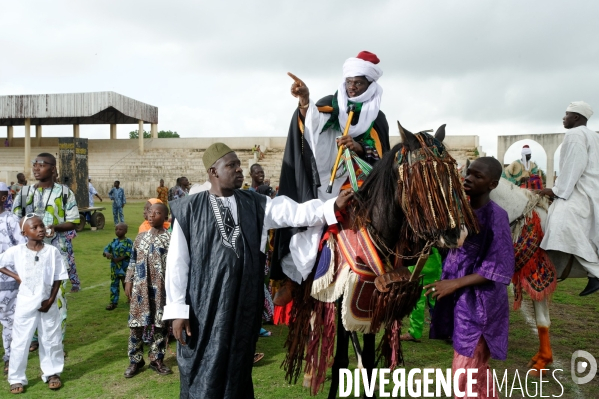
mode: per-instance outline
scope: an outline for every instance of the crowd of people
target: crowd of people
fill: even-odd
[[[36,183],[29,186],[24,174],[18,173],[16,184],[0,183],[0,242],[0,273],[0,319],[3,323],[4,371],[10,381],[12,393],[22,393],[27,382],[25,375],[28,353],[39,348],[43,379],[51,389],[59,389],[62,384],[60,377],[64,364],[63,341],[66,324],[66,299],[64,295],[67,278],[72,282],[71,292],[78,292],[80,288],[71,241],[75,236],[75,224],[80,222],[79,213],[74,194],[68,187],[59,183],[55,156],[41,152],[33,162],[32,168]],[[130,311],[129,365],[123,376],[131,379],[145,364],[143,357],[143,343],[149,344],[150,368],[162,375],[172,374],[171,370],[163,363],[167,334],[172,333],[162,316],[166,301],[165,277],[166,259],[171,241],[172,225],[169,216],[169,202],[189,197],[191,187],[187,177],[180,177],[172,188],[165,187],[163,178],[156,190],[157,198],[150,198],[143,208],[144,221],[139,227],[135,242],[127,237],[129,227],[124,221],[123,208],[126,203],[126,194],[119,181],[115,181],[108,194],[112,204],[116,237],[103,249],[103,257],[110,261],[110,301],[105,310],[113,310],[118,306],[121,287],[125,292]],[[276,192],[265,183],[263,167],[257,164],[251,166],[252,187],[248,190],[273,198]],[[103,200],[88,177],[89,206],[93,208],[95,199]],[[204,190],[210,183],[198,186],[196,193]],[[261,328],[260,335],[268,336],[269,332]],[[33,252],[33,268],[28,268]],[[44,306],[34,307],[38,302]],[[16,298],[21,298],[18,307]]]
[[[260,164],[250,166],[251,183],[243,190],[244,176],[237,153],[223,143],[215,143],[205,150],[202,159],[209,181],[191,186],[188,177],[179,177],[170,189],[161,180],[154,197],[144,205],[144,219],[134,239],[124,218],[125,191],[117,180],[107,194],[112,202],[115,238],[103,248],[103,257],[110,261],[110,300],[105,310],[111,311],[118,307],[121,287],[129,301],[128,365],[123,376],[134,377],[145,365],[143,345],[149,345],[149,367],[161,376],[173,373],[164,362],[167,338],[171,333],[176,340],[182,398],[253,398],[252,365],[262,357],[255,352],[257,337],[269,335],[261,323],[291,303],[295,290],[311,273],[318,255],[323,227],[337,225],[341,212],[354,197],[349,169],[333,169],[338,147],[349,149],[366,164],[375,165],[390,149],[388,123],[380,108],[382,89],[377,82],[382,75],[377,56],[364,51],[344,63],[343,81],[335,94],[314,102],[306,84],[292,73],[291,94],[299,100],[290,128],[279,186],[273,189]],[[422,339],[426,305],[433,310],[430,337],[452,340],[454,349],[453,368],[478,368],[478,393],[486,392],[486,374],[489,358],[506,359],[508,348],[509,307],[506,287],[514,274],[514,250],[507,212],[489,198],[503,176],[518,185],[540,190],[540,194],[555,199],[549,214],[549,228],[541,247],[573,254],[589,272],[589,281],[581,296],[599,291],[599,216],[593,212],[599,208],[595,194],[599,180],[599,136],[585,126],[593,111],[587,103],[574,102],[567,109],[563,124],[567,130],[560,162],[561,177],[555,187],[543,189],[537,165],[532,162],[529,147],[522,148],[522,158],[505,169],[492,157],[477,158],[465,171],[464,188],[478,221],[480,233],[463,237],[457,249],[434,248],[424,268],[424,290],[410,318],[410,329],[400,337],[404,342]],[[71,280],[73,293],[80,290],[72,243],[80,216],[73,191],[59,183],[55,156],[41,152],[31,164],[36,183],[30,186],[21,172],[15,184],[0,183],[0,318],[3,325],[4,365],[12,393],[24,392],[28,351],[39,348],[42,378],[52,390],[61,388],[64,363],[64,339],[67,317],[66,280]],[[339,369],[348,366],[348,358],[335,357],[330,397],[336,396]],[[88,178],[89,204],[103,200]],[[364,334],[364,352],[374,351],[374,334]],[[362,358],[366,370],[375,368],[375,358]],[[353,119],[348,121],[348,106],[360,105]],[[350,332],[345,330],[337,339],[347,339]],[[457,382],[463,387],[466,383],[464,374]],[[339,137],[345,125],[349,134]],[[269,276],[274,284],[264,284]],[[273,300],[273,287],[279,288]]]

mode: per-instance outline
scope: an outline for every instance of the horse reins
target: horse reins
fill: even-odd
[[[368,235],[372,242],[379,251],[386,259],[388,262],[388,256],[384,256],[385,252],[389,255],[393,255],[401,259],[409,260],[419,258],[430,251],[431,246],[432,248],[433,241],[427,241],[423,249],[418,253],[414,255],[405,256],[396,251],[389,248],[386,245],[376,234],[372,234],[369,227],[365,227]],[[378,244],[377,246],[377,241],[384,247],[384,251]]]

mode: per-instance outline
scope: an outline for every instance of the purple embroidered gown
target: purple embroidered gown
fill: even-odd
[[[494,359],[504,360],[507,356],[509,316],[509,305],[506,285],[510,283],[515,268],[514,252],[507,212],[492,201],[475,211],[480,225],[480,234],[468,236],[462,247],[450,250],[443,266],[442,279],[454,279],[476,273],[491,281],[482,285],[466,287],[457,291],[451,296],[445,297],[438,301],[434,311],[430,334],[430,338],[441,339],[452,337],[454,349],[461,355],[471,357],[482,334]]]

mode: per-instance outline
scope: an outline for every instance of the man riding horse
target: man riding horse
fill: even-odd
[[[522,158],[513,162],[504,169],[502,177],[523,188],[534,189],[542,189],[543,187],[540,170],[535,162],[531,160],[532,152],[529,145],[524,145],[521,151]]]
[[[382,89],[377,82],[382,75],[378,57],[370,52],[362,51],[354,58],[347,59],[343,66],[343,81],[334,95],[330,95],[315,103],[310,98],[310,92],[305,83],[294,75],[289,73],[293,81],[290,94],[299,99],[298,108],[292,118],[281,171],[279,194],[287,196],[301,203],[315,198],[326,200],[337,195],[348,180],[348,171],[341,168],[332,180],[331,173],[339,147],[347,148],[369,164],[372,165],[382,158],[384,153],[389,150],[389,128],[384,114],[380,109]],[[291,301],[293,292],[301,282],[307,278],[314,267],[317,255],[316,249],[322,233],[322,228],[284,229],[276,232],[271,272],[271,278],[278,280],[289,278],[274,298],[275,305],[285,305]],[[364,342],[366,353],[374,353],[374,336],[365,335]],[[347,135],[340,137],[349,120],[348,107],[355,109]],[[365,365],[371,370],[374,366],[374,357],[364,359]],[[306,248],[304,251],[290,251],[290,247]],[[329,180],[333,182],[332,189],[328,190],[326,184]]]
[[[597,259],[599,216],[593,209],[599,209],[595,194],[598,190],[599,172],[597,160],[599,156],[599,135],[586,127],[586,123],[592,112],[589,105],[581,101],[570,104],[563,119],[564,127],[571,130],[566,133],[560,155],[560,177],[554,187],[542,190],[538,193],[529,190],[518,188],[503,178],[497,189],[491,193],[491,198],[508,212],[516,256],[516,271],[512,280],[515,294],[514,309],[519,309],[525,291],[533,301],[539,341],[539,348],[526,367],[536,369],[538,374],[553,362],[552,350],[549,336],[550,320],[548,300],[557,287],[557,279],[574,278],[588,278],[588,285],[579,295],[584,296],[599,290],[599,263],[592,261]],[[547,197],[554,199],[551,208]]]
[[[281,171],[279,194],[287,196],[300,203],[316,198],[324,200],[337,196],[347,179],[347,172],[337,173],[331,192],[326,191],[326,185],[330,178],[338,147],[342,146],[354,152],[362,159],[371,165],[378,161],[389,148],[389,128],[384,114],[380,109],[382,89],[377,82],[383,73],[378,64],[379,60],[375,55],[363,50],[354,58],[347,59],[342,67],[344,80],[335,94],[327,96],[315,103],[311,100],[309,90],[305,83],[294,75],[289,73],[294,82],[291,87],[291,94],[299,100],[298,108],[292,118]],[[306,251],[305,256],[291,256],[289,246],[309,246],[319,240],[321,230],[310,229],[287,229],[276,231],[271,278],[281,280],[287,277],[298,283],[305,279],[313,268],[317,252]],[[280,289],[274,303],[281,306],[291,300],[291,288],[289,284]],[[355,105],[355,109],[347,137],[340,137],[348,119],[348,106]]]
[[[560,175],[555,187],[542,190],[541,194],[554,199],[549,211],[547,230],[540,247],[546,250],[572,254],[588,273],[588,284],[579,296],[586,296],[599,290],[599,198],[597,194],[599,190],[599,134],[589,129],[586,125],[593,112],[589,104],[577,100],[569,105],[563,118],[563,126],[569,130],[565,135],[560,154]]]

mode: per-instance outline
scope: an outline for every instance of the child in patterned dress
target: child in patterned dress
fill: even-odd
[[[166,347],[167,329],[166,322],[162,320],[163,310],[166,303],[165,275],[166,269],[166,260],[170,239],[170,234],[163,225],[168,216],[168,208],[162,203],[153,204],[148,213],[148,221],[152,227],[149,231],[140,233],[135,240],[125,281],[125,292],[131,302],[129,320],[130,333],[128,349],[130,363],[124,374],[125,378],[130,378],[136,375],[145,364],[143,357],[143,335],[144,327],[154,325],[153,341],[150,343],[149,356],[150,363],[149,367],[162,376],[173,373],[163,362]]]
[[[109,244],[104,249],[103,256],[110,260],[111,274],[110,299],[110,303],[106,306],[106,310],[112,310],[116,308],[118,303],[120,291],[120,283],[125,290],[125,279],[130,260],[133,244],[133,242],[126,236],[128,229],[127,223],[118,223],[115,227],[115,233],[117,237]]]

